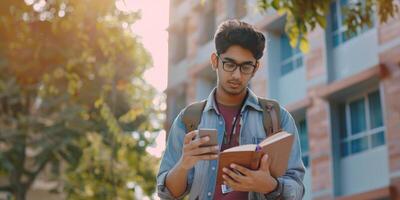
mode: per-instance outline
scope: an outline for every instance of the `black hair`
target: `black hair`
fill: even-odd
[[[263,52],[265,47],[265,38],[262,32],[256,30],[253,26],[247,23],[237,20],[227,20],[219,25],[214,36],[215,47],[218,55],[225,53],[228,48],[233,45],[238,45],[245,49],[250,50],[256,60],[260,59],[263,56]]]

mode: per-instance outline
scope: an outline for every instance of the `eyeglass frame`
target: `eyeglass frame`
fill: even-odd
[[[258,66],[256,66],[258,62],[256,59],[256,64],[249,63],[245,63],[239,64],[235,62],[230,61],[226,61],[222,60],[222,59],[219,54],[216,54],[217,58],[221,60],[222,64],[222,69],[227,72],[232,72],[237,71],[235,70],[239,67],[240,72],[243,74],[249,75],[250,74],[254,73],[254,72],[257,67]],[[250,65],[254,68],[253,69],[251,72],[247,73],[243,72],[242,67],[244,65]],[[225,63],[230,63],[235,65],[235,68],[231,71],[226,70],[224,66],[225,66]]]

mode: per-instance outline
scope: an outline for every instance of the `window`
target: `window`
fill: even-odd
[[[340,134],[341,146],[341,156],[344,157],[371,149],[385,144],[385,136],[384,134],[385,130],[383,122],[383,117],[381,104],[379,90],[369,93],[368,93],[361,97],[341,105],[339,105]]]
[[[362,28],[360,28],[355,32],[357,33],[350,33],[345,25],[345,21],[346,17],[344,14],[344,8],[349,6],[349,0],[338,0],[336,1],[331,3],[330,8],[331,27],[332,31],[332,36],[333,46],[336,47],[345,42],[364,32],[365,32],[371,28],[367,26],[367,25]],[[364,4],[366,0],[357,0]]]
[[[302,159],[305,166],[305,167],[309,167],[309,151],[308,138],[307,129],[306,120],[301,120],[298,124],[297,126],[298,128],[300,142],[302,154]]]
[[[289,43],[289,40],[286,34],[282,34],[280,39],[281,55],[281,68],[280,72],[281,76],[283,76],[300,67],[303,66],[303,57],[301,51],[297,48],[292,48]]]

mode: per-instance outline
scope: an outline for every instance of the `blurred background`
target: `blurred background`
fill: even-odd
[[[261,62],[262,67],[250,83],[250,87],[257,95],[278,100],[293,116],[299,130],[303,161],[307,168],[304,183],[306,187],[305,199],[400,199],[400,67],[400,0],[326,0],[312,1],[302,0],[127,0],[0,0],[0,200],[87,199],[157,199],[155,178],[169,128],[177,114],[188,104],[206,98],[216,84],[216,76],[211,69],[209,58],[214,49],[213,37],[218,24],[227,19],[239,19],[252,24],[267,35],[267,48]]]
[[[155,190],[155,175],[161,153],[154,147],[156,136],[162,132],[165,113],[165,96],[162,92],[162,85],[166,86],[167,52],[168,1],[160,1],[157,8],[148,1],[92,0],[2,0],[0,4],[0,199],[25,199],[40,200],[63,199],[150,199]],[[152,78],[158,76],[159,80],[155,83]]]

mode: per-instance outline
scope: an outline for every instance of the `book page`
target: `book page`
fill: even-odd
[[[273,143],[284,138],[291,136],[292,135],[286,132],[281,132],[274,134],[274,135],[267,138],[261,142],[260,143],[259,145],[261,146],[265,146],[269,144]]]
[[[247,145],[242,145],[230,148],[223,151],[224,152],[231,152],[246,151],[255,151],[257,145],[253,144],[245,144]]]

